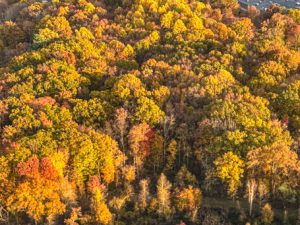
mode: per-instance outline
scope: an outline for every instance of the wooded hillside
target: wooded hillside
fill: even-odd
[[[71,0],[55,0],[44,2],[28,0],[17,4],[11,20],[0,22],[0,224],[119,224],[141,225],[146,224],[202,224],[206,225],[237,224],[296,224],[296,219],[288,215],[281,219],[274,215],[274,209],[298,208],[300,201],[300,65],[300,10],[279,8],[274,6],[264,12],[251,8],[246,12],[239,9],[237,0],[210,0],[204,2],[196,0],[109,0],[105,1]],[[207,196],[221,199],[225,198],[249,202],[249,210],[243,213],[237,209],[229,212],[213,207],[204,207],[202,200]]]

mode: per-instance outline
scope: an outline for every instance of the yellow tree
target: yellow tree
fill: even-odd
[[[10,170],[9,166],[8,161],[4,156],[0,156],[0,204],[3,205],[5,204],[5,201],[7,197],[12,190],[13,189],[12,182],[10,182],[9,176]]]
[[[227,190],[229,195],[233,197],[235,196],[238,189],[241,185],[241,178],[243,177],[244,169],[245,162],[236,155],[231,152],[227,152],[221,157],[217,158],[214,162],[216,166],[216,172],[218,177],[228,186]]]
[[[186,31],[187,29],[184,23],[181,19],[180,19],[176,20],[176,21],[173,28],[173,33],[176,35],[180,34]]]
[[[261,210],[261,219],[263,224],[266,225],[272,224],[274,217],[274,213],[270,204],[268,203],[266,203]]]
[[[94,199],[93,208],[95,212],[96,221],[100,222],[100,223],[105,225],[110,223],[112,220],[112,215],[109,210],[106,204],[105,204],[103,196],[99,189],[97,189],[94,194],[93,201]]]
[[[290,150],[289,146],[283,143],[275,142],[274,144],[251,150],[247,156],[248,161],[247,165],[248,169],[255,177],[267,180],[271,194],[274,194],[279,186],[285,182],[289,182],[289,185],[293,186],[297,185],[297,174],[299,174],[300,170],[298,157],[296,153]]]
[[[96,176],[92,176],[89,181],[87,185],[88,187],[88,191],[90,192],[91,196],[91,207],[94,217],[95,220],[100,223],[105,225],[109,224],[112,220],[112,215],[107,206],[105,202],[105,197],[104,192],[105,194],[105,188],[104,186],[100,184],[99,178]]]
[[[157,124],[162,120],[165,115],[165,113],[161,110],[159,106],[155,104],[155,103],[153,100],[146,97],[142,97],[138,99],[137,104],[135,115],[134,115],[138,121],[145,122],[153,126]]]
[[[186,212],[188,217],[191,218],[191,221],[194,222],[196,221],[199,208],[200,208],[202,199],[202,194],[200,189],[198,188],[194,188],[190,185],[186,188],[185,188],[177,193],[176,198],[176,205],[179,211],[182,212]]]

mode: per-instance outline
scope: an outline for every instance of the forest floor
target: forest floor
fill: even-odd
[[[204,197],[203,200],[202,205],[204,208],[211,209],[220,209],[224,212],[228,213],[233,209],[234,209],[244,215],[248,215],[249,209],[249,205],[247,200],[243,199],[237,200],[233,200],[226,198],[225,198]],[[281,221],[284,221],[284,217],[285,217],[289,220],[291,220],[295,221],[298,217],[298,211],[296,208],[292,207],[288,207],[284,210],[283,208],[278,207],[274,207],[273,209],[276,220],[277,219]],[[258,202],[254,202],[253,209],[253,213],[255,214],[259,214],[261,206]]]

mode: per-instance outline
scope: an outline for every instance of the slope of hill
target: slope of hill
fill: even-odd
[[[100,0],[96,2],[87,0],[65,0],[39,1],[29,0],[13,4],[6,12],[6,21],[0,23],[0,224],[79,225],[132,225],[188,225],[297,224],[296,212],[300,205],[300,79],[300,11],[295,9],[287,10],[273,6],[263,12],[252,9],[241,12],[237,0]]]

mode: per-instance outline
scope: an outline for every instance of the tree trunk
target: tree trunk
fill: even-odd
[[[297,225],[300,225],[300,204],[298,207],[298,214]]]
[[[249,202],[249,216],[251,217],[252,216],[253,204],[253,199],[251,198]]]
[[[288,214],[288,212],[285,206],[284,205],[283,218],[283,224],[287,224]]]
[[[196,221],[198,212],[198,208],[194,210],[193,209],[191,217],[191,221],[194,222]]]
[[[253,203],[255,195],[256,186],[256,181],[253,179],[249,180],[248,180],[247,184],[248,194],[249,210],[249,215],[251,218],[252,214],[253,208]]]

